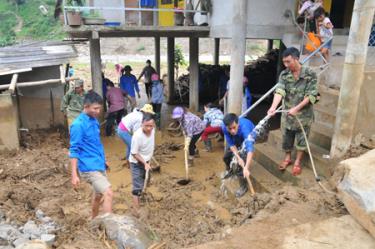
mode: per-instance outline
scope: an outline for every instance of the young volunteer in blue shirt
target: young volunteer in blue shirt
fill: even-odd
[[[222,129],[229,149],[226,151],[223,159],[226,165],[226,173],[224,179],[234,174],[239,176],[240,189],[236,190],[236,197],[241,197],[246,193],[248,189],[246,177],[249,177],[250,173],[250,165],[252,160],[254,149],[254,145],[255,139],[250,136],[254,128],[254,124],[249,120],[245,118],[239,118],[235,113],[229,113],[224,116]],[[234,156],[236,157],[238,164],[242,167],[238,167],[234,173],[230,166],[230,162]],[[245,155],[246,161],[244,161],[240,154],[238,148],[244,143],[245,149]]]
[[[101,111],[103,101],[102,97],[92,90],[84,97],[84,108],[81,114],[73,122],[70,129],[70,157],[72,169],[72,177],[71,181],[75,189],[80,185],[80,177],[92,185],[94,192],[92,207],[92,219],[98,215],[102,197],[103,199],[102,209],[104,213],[112,213],[112,203],[113,193],[106,174],[107,167],[105,159],[104,148],[100,139],[100,125],[97,119]]]

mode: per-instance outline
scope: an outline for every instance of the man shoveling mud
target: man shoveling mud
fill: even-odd
[[[226,151],[223,159],[226,165],[226,173],[223,178],[227,178],[233,175],[237,175],[239,179],[240,188],[236,192],[236,197],[240,197],[244,195],[248,190],[248,186],[246,178],[250,177],[250,165],[252,160],[254,148],[254,139],[252,139],[251,133],[254,128],[254,124],[249,120],[245,118],[239,118],[235,113],[229,113],[224,116],[222,129],[228,146],[229,150]],[[244,146],[245,144],[246,161],[243,160],[238,149],[244,142]],[[236,157],[237,161],[241,168],[233,169],[230,166],[233,157]]]
[[[70,139],[70,154],[72,170],[72,177],[71,181],[74,188],[78,187],[80,183],[79,175],[85,180],[92,185],[94,192],[92,202],[92,218],[95,218],[98,214],[101,201],[103,197],[102,209],[104,213],[112,213],[112,199],[113,193],[109,182],[106,175],[106,169],[107,169],[104,152],[104,149],[100,139],[100,125],[97,119],[100,113],[103,102],[102,97],[92,90],[85,96],[83,103],[84,107],[83,111],[75,120],[71,126]]]
[[[155,138],[155,122],[154,118],[152,114],[144,113],[142,121],[142,126],[134,134],[132,138],[131,147],[131,151],[130,162],[132,178],[132,190],[133,200],[135,215],[138,216],[140,205],[140,198],[144,186],[145,178],[147,171],[151,170],[150,160],[152,159],[153,154],[154,150]]]

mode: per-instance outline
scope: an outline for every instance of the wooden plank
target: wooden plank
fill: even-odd
[[[14,94],[16,85],[18,78],[18,74],[16,73],[17,74],[13,74],[9,88],[10,93],[13,94]]]
[[[13,69],[5,68],[2,70],[0,70],[0,76],[2,75],[6,75],[18,73],[32,71],[32,68],[15,69]]]

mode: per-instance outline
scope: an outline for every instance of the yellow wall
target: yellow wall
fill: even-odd
[[[159,14],[159,26],[174,26],[174,13],[172,12],[160,11]],[[174,0],[169,1],[172,3],[168,4],[162,4],[162,0],[158,0],[158,8],[163,9],[174,9]],[[184,8],[185,6],[185,1],[183,0],[179,0],[178,3],[178,7],[180,8]]]
[[[323,6],[326,12],[330,13],[332,4],[332,0],[323,0]]]

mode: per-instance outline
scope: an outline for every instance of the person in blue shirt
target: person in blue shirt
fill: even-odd
[[[80,183],[80,177],[92,185],[94,192],[92,203],[92,219],[98,215],[102,198],[103,200],[102,209],[104,213],[112,213],[112,205],[113,193],[106,174],[108,167],[105,160],[104,148],[100,139],[100,125],[97,119],[100,114],[103,101],[102,97],[94,91],[90,91],[84,98],[84,108],[81,114],[75,119],[70,128],[70,158],[72,170],[72,174],[71,181],[74,188],[78,187]]]
[[[255,138],[252,138],[252,132],[254,128],[254,124],[249,120],[245,118],[239,118],[235,113],[229,113],[224,116],[222,129],[228,146],[229,147],[225,153],[223,160],[226,166],[226,173],[223,178],[228,178],[234,174],[239,177],[240,188],[236,192],[236,197],[241,197],[246,193],[248,189],[247,182],[246,178],[250,176],[250,167],[253,155],[254,149]],[[241,166],[236,169],[231,169],[230,166],[233,157],[236,157],[238,164]],[[240,155],[238,148],[242,146],[242,143],[244,146],[244,155]]]
[[[120,87],[123,91],[124,93],[130,101],[132,111],[135,108],[137,104],[136,99],[136,92],[139,99],[140,97],[140,92],[138,82],[136,77],[132,74],[131,75],[132,68],[128,65],[126,65],[122,70],[122,75],[120,78]],[[127,104],[124,105],[127,106]]]
[[[159,130],[161,127],[161,113],[162,105],[164,98],[164,86],[162,82],[160,81],[159,76],[159,75],[155,73],[151,75],[152,84],[152,88],[151,103],[153,107],[153,109],[155,113],[155,119],[157,127]]]

